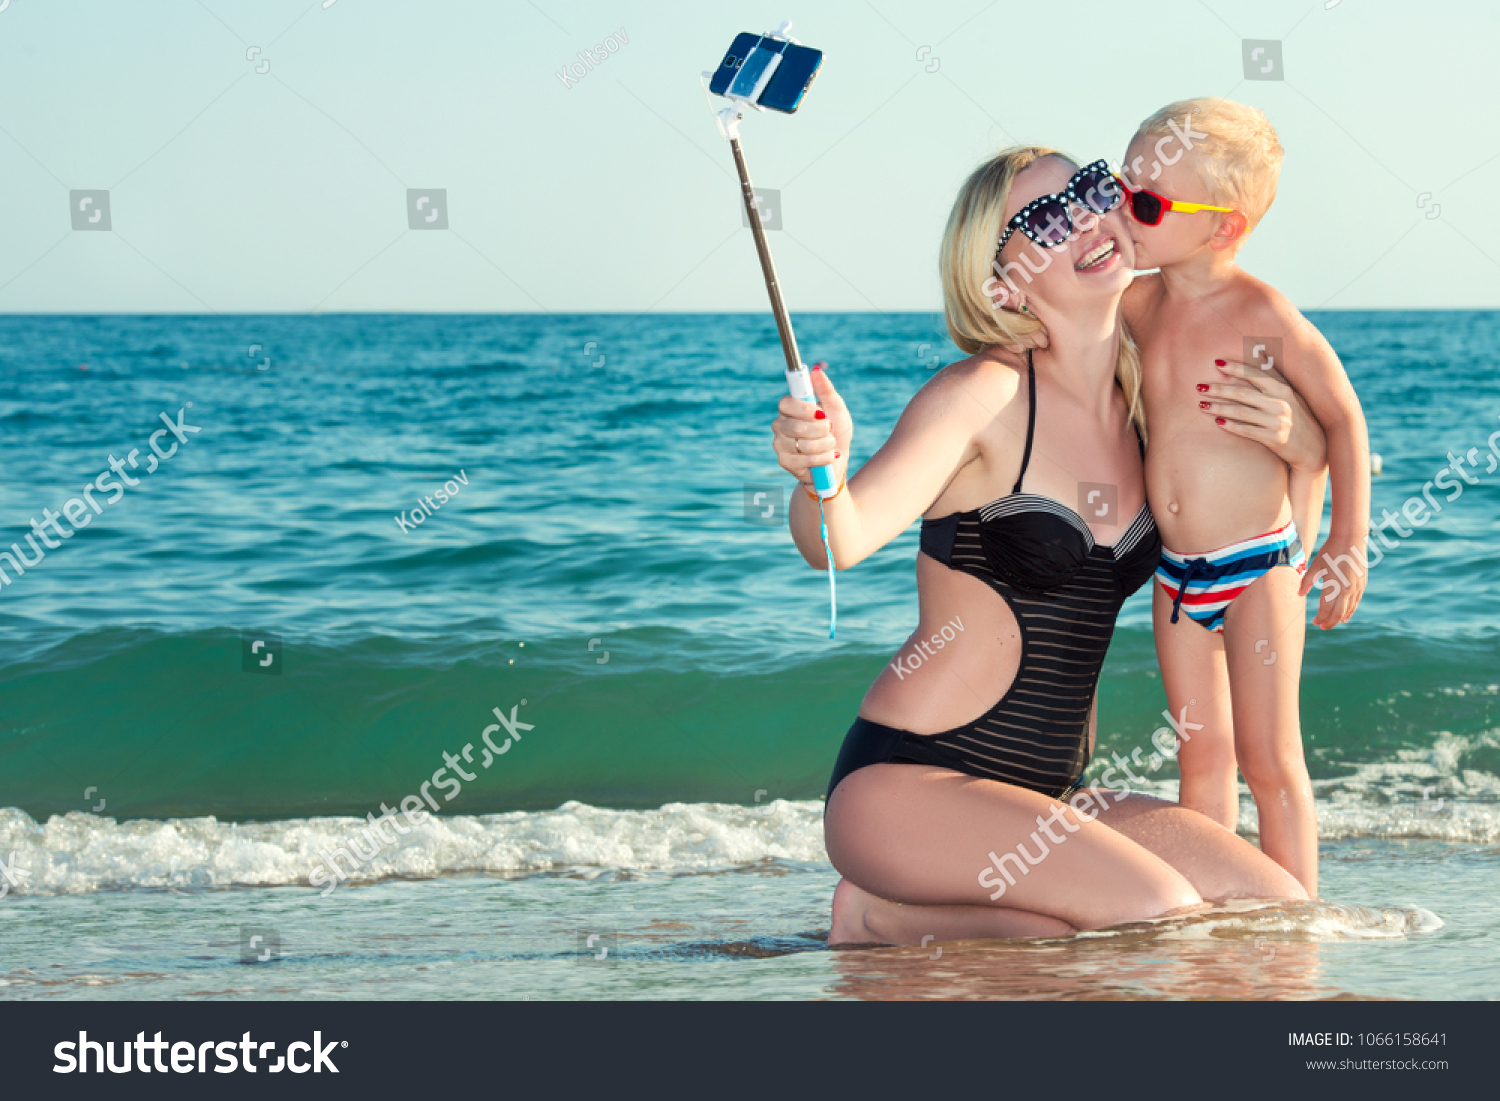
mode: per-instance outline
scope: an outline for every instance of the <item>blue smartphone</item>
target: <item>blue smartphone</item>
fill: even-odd
[[[761,107],[784,113],[794,113],[816,75],[822,60],[822,51],[766,36],[742,33],[737,35],[710,82],[710,91],[721,96],[730,95],[747,100]]]
[[[723,96],[729,91],[731,84],[744,62],[755,48],[762,36],[748,33],[740,33],[734,40],[710,82],[709,89],[713,94]]]

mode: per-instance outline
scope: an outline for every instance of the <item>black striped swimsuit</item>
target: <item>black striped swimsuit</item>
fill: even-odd
[[[844,740],[829,786],[829,795],[844,777],[864,765],[885,762],[936,765],[969,775],[1010,783],[1059,798],[1077,789],[1089,759],[1089,716],[1116,619],[1125,600],[1151,578],[1161,555],[1160,537],[1148,508],[1144,505],[1112,547],[1098,546],[1079,513],[1050,498],[1020,491],[1032,449],[1036,410],[1035,371],[1028,359],[1030,414],[1021,470],[1011,494],[979,508],[922,523],[921,551],[948,567],[982,579],[1005,601],[1017,618],[1022,654],[1013,683],[995,705],[970,723],[933,735],[922,735],[857,718]]]

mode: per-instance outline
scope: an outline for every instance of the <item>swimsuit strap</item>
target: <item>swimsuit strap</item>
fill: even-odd
[[[1021,492],[1021,484],[1028,466],[1032,448],[1037,406],[1034,364],[1032,350],[1028,348],[1028,382],[1029,410],[1027,434],[1020,471],[1012,491],[1013,495]]]

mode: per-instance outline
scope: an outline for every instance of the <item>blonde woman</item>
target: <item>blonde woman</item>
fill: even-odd
[[[1194,811],[1135,793],[1078,787],[1093,748],[1097,682],[1119,608],[1155,571],[1161,547],[1143,492],[1139,361],[1120,320],[1120,301],[1132,277],[1132,248],[1116,185],[1101,162],[1082,169],[1055,151],[1029,146],[1007,151],[977,169],[961,189],[942,243],[941,264],[947,326],[967,358],[942,370],[914,396],[888,440],[826,505],[829,540],[838,569],[853,567],[922,517],[918,627],[866,694],[834,768],[825,810],[826,850],[843,878],[835,892],[829,944],[1046,936],[1152,918],[1227,897],[1305,898],[1299,882],[1235,833]],[[839,485],[846,479],[854,424],[825,370],[813,373],[821,408],[785,397],[773,426],[778,461],[809,488],[812,466],[833,464]],[[1279,422],[1284,458],[1322,457],[1316,426],[1274,383],[1255,379],[1241,393],[1246,418]],[[794,540],[810,566],[826,569],[815,502],[800,492],[790,515]]]

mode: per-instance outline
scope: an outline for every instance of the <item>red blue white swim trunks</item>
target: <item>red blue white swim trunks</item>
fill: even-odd
[[[1155,577],[1173,600],[1171,623],[1177,623],[1180,609],[1208,630],[1222,634],[1225,611],[1234,599],[1260,577],[1279,565],[1290,565],[1300,574],[1306,571],[1306,561],[1295,523],[1290,521],[1280,529],[1215,550],[1205,555],[1190,557],[1177,554],[1163,547]]]

